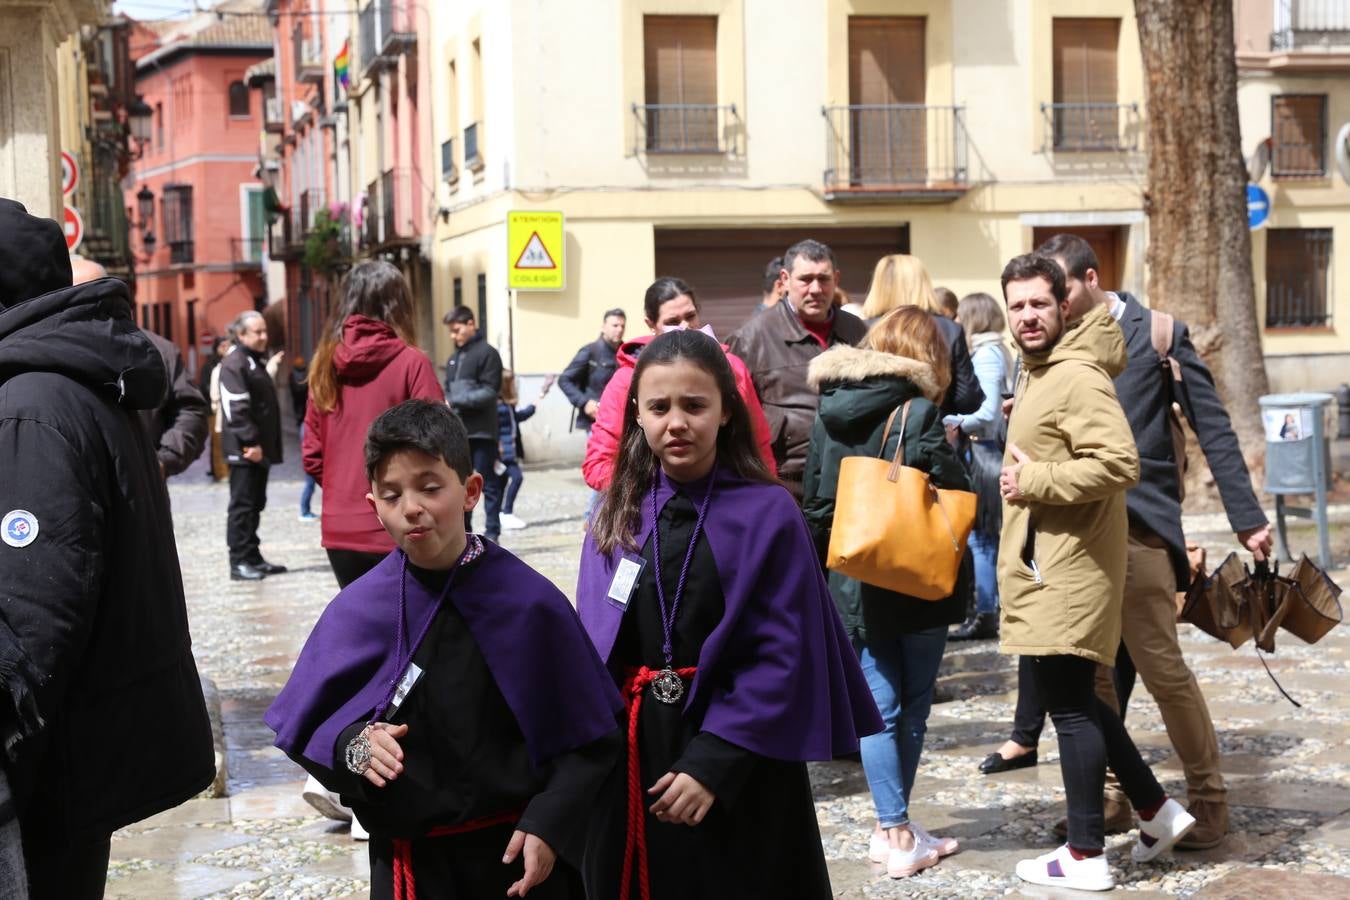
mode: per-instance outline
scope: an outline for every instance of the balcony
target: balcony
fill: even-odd
[[[637,122],[634,153],[723,155],[731,151],[731,145],[726,137],[733,122],[739,121],[736,105],[692,104],[633,104],[632,110]]]
[[[190,264],[194,262],[194,242],[191,240],[170,240],[168,244],[170,251],[170,264]]]
[[[397,65],[397,59],[400,54],[415,47],[417,40],[413,5],[402,0],[371,0],[359,13],[358,19],[360,66],[363,73],[374,72]]]
[[[305,190],[301,193],[298,206],[299,210],[299,239],[302,243],[314,229],[315,219],[319,212],[325,208],[324,193],[321,189],[313,188]]]
[[[837,201],[874,201],[899,199],[920,202],[948,202],[963,196],[968,188],[967,145],[963,107],[908,104],[873,104],[825,107],[828,168],[824,175],[826,200]]]
[[[276,96],[265,96],[263,106],[265,132],[280,133],[284,131],[284,119],[282,111],[282,100]]]
[[[246,269],[256,267],[262,263],[263,258],[264,238],[233,238],[229,239],[231,251],[231,262],[234,267]]]
[[[1040,107],[1045,123],[1043,152],[1134,152],[1140,149],[1140,118],[1137,104],[1092,103],[1042,103]]]
[[[483,170],[485,163],[480,148],[480,137],[481,123],[473,123],[465,127],[463,135],[464,166],[471,171],[478,172]]]
[[[1350,53],[1350,7],[1341,0],[1277,0],[1275,7],[1275,29],[1271,35],[1271,50],[1277,52],[1304,51]]]
[[[322,84],[325,70],[322,42],[317,36],[312,37],[305,35],[305,23],[298,23],[292,33],[295,77],[298,81]]]
[[[367,186],[367,196],[362,235],[362,247],[368,250],[379,249],[391,244],[416,241],[420,232],[411,171],[407,169],[389,170]]]
[[[295,258],[298,254],[299,248],[293,235],[294,225],[292,211],[285,211],[276,216],[268,225],[267,236],[267,256],[273,260],[285,260]]]
[[[450,138],[441,144],[441,174],[442,180],[449,184],[454,184],[458,182],[459,175],[455,160],[455,143],[454,138]]]

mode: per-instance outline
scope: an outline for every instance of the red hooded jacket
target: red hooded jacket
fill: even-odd
[[[355,314],[344,323],[342,343],[334,350],[333,361],[337,375],[337,401],[334,410],[322,413],[312,401],[306,412],[302,456],[304,470],[318,479],[322,488],[322,545],[326,548],[385,554],[395,546],[365,498],[371,487],[365,473],[364,444],[369,426],[379,414],[405,400],[415,398],[444,402],[444,393],[429,359],[422,351],[403,342],[388,324]]]
[[[640,350],[656,336],[649,334],[627,341],[620,346],[616,356],[618,367],[604,390],[589,437],[582,468],[584,481],[596,491],[604,490],[609,485],[622,431],[624,407]],[[746,405],[759,453],[772,476],[777,475],[768,425],[748,369],[740,358],[728,352],[724,343],[722,348],[734,374],[738,390]]]

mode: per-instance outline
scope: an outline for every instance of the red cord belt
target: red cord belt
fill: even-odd
[[[392,842],[394,855],[393,862],[393,878],[394,900],[416,900],[416,888],[412,862],[412,840],[404,838],[393,838]],[[518,821],[524,809],[519,809],[448,826],[439,826],[428,831],[424,837],[431,838],[444,837],[471,832],[502,824],[512,824]]]
[[[638,724],[643,695],[646,687],[661,674],[661,670],[654,670],[645,666],[629,671],[621,690],[628,706],[627,769],[628,821],[619,900],[629,900],[634,859],[636,855],[641,900],[650,900],[650,892],[645,824],[644,794],[642,790],[638,749]],[[675,668],[676,674],[683,679],[693,678],[697,667]]]

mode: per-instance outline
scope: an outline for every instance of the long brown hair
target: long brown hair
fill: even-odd
[[[730,414],[727,423],[718,430],[715,464],[743,478],[769,483],[773,480],[759,454],[747,408],[737,388],[735,376],[719,344],[701,332],[684,329],[660,335],[642,349],[627,395],[619,447],[611,481],[591,522],[590,531],[601,553],[609,554],[617,545],[636,553],[635,533],[641,524],[641,506],[657,473],[659,462],[637,420],[637,397],[643,374],[652,366],[687,361],[711,375],[718,387],[724,412]]]
[[[341,300],[326,323],[320,341],[311,361],[309,379],[309,399],[320,412],[331,412],[336,408],[338,400],[337,372],[333,360],[334,351],[341,343],[346,322],[352,315],[360,315],[388,324],[405,344],[416,346],[416,332],[411,291],[401,272],[387,261],[365,261],[355,265],[340,285]]]
[[[951,381],[950,352],[942,335],[933,319],[933,315],[917,306],[903,306],[888,314],[867,333],[866,346],[870,349],[926,363],[932,370],[938,394],[927,398],[939,404]]]

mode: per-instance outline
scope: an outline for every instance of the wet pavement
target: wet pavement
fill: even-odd
[[[365,897],[369,882],[365,846],[351,839],[344,824],[322,818],[299,798],[304,773],[273,748],[260,715],[285,680],[304,638],[337,587],[319,543],[319,525],[297,521],[300,474],[292,461],[274,473],[261,531],[263,555],[291,571],[256,583],[229,581],[223,539],[227,486],[208,481],[201,463],[169,483],[198,665],[219,689],[227,772],[227,797],[195,800],[115,834],[107,895],[114,898],[282,897],[293,898]],[[1350,896],[1350,630],[1343,626],[1312,648],[1281,632],[1270,667],[1302,709],[1279,697],[1250,645],[1237,652],[1183,625],[1183,648],[1205,691],[1217,727],[1232,804],[1233,834],[1216,850],[1173,854],[1143,867],[1129,862],[1128,835],[1108,839],[1108,851],[1119,885],[1129,891],[1204,898]],[[837,897],[1052,895],[1021,884],[1011,873],[1016,860],[1053,848],[1052,824],[1062,813],[1063,792],[1052,726],[1041,741],[1039,766],[1000,776],[980,777],[975,766],[1007,736],[1015,695],[1014,668],[989,641],[948,646],[939,691],[951,699],[934,706],[910,811],[929,831],[960,839],[963,851],[913,878],[894,882],[865,859],[873,812],[860,766],[851,762],[812,766],[818,813]],[[503,543],[572,594],[586,490],[571,470],[529,471],[516,510],[531,526],[505,535]],[[1184,796],[1184,783],[1155,706],[1141,685],[1131,703],[1127,725],[1169,792]],[[1197,521],[1188,529],[1220,560],[1232,541],[1212,517]],[[1295,533],[1294,547],[1316,547],[1308,532]]]

